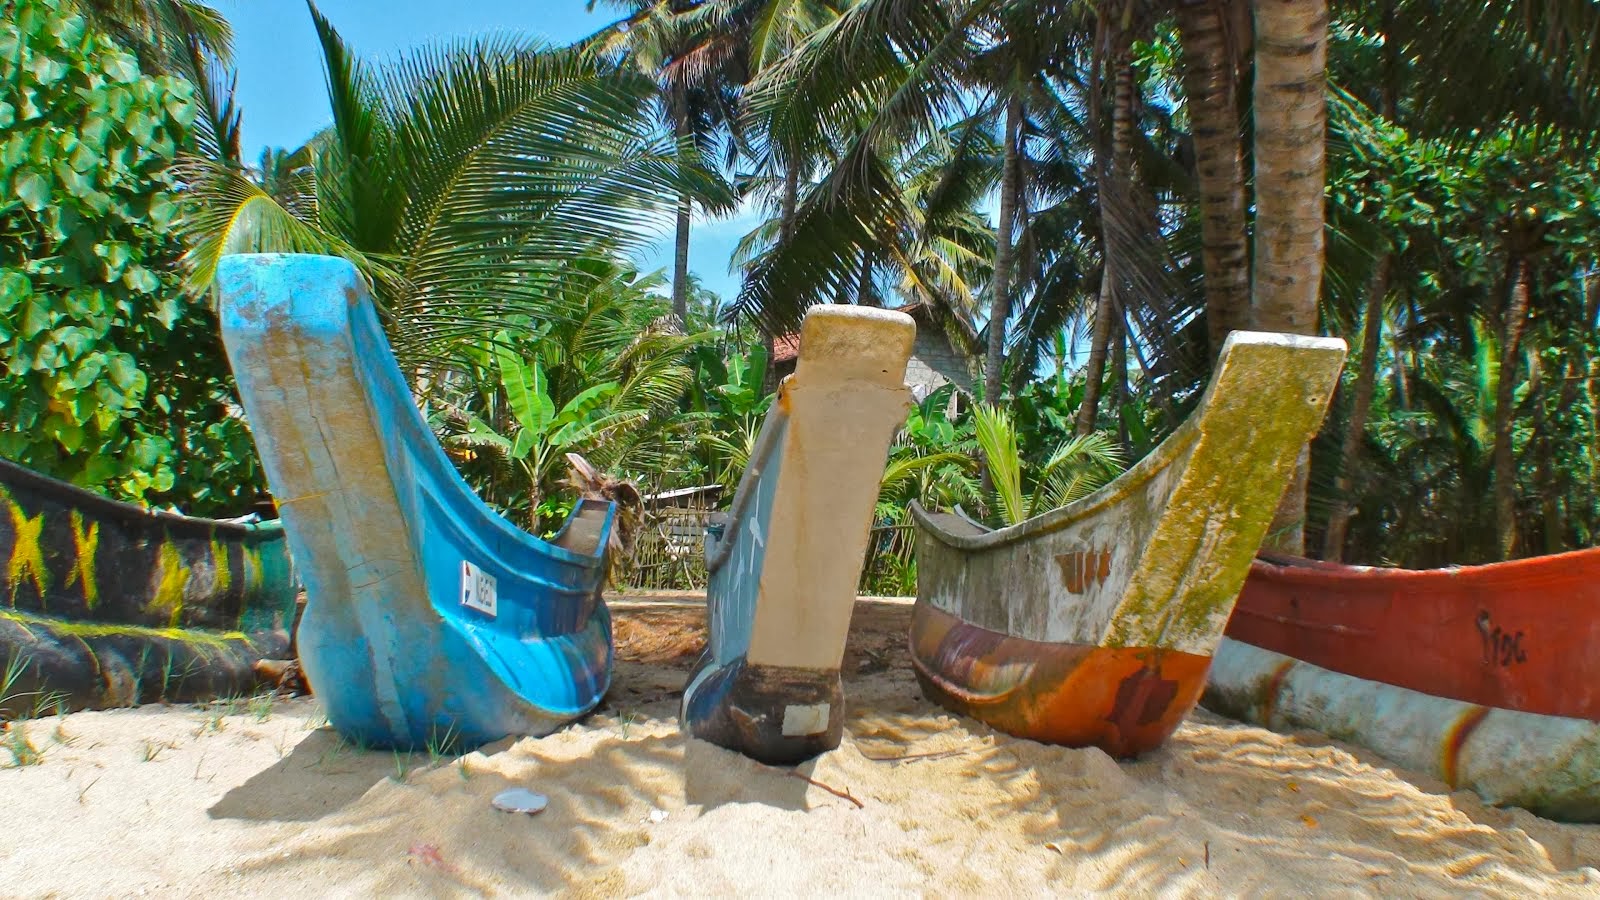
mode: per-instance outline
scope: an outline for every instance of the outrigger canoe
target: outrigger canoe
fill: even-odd
[[[382,330],[367,291],[352,264],[337,258],[273,254],[229,256],[218,267],[223,335],[243,403],[308,596],[297,638],[302,669],[337,731],[361,745],[381,747],[475,746],[506,735],[544,735],[594,708],[609,687],[612,665],[611,623],[601,595],[614,504],[589,500],[579,502],[561,533],[548,542],[526,533],[486,506],[456,472],[421,415]]]
[[[1310,729],[1366,747],[1397,763],[1436,775],[1453,789],[1471,789],[1495,805],[1519,806],[1555,819],[1600,822],[1600,645],[1600,548],[1487,565],[1423,571],[1352,566],[1265,555],[1254,564],[1217,657],[1203,703],[1212,710],[1279,730]]]
[[[1076,747],[1096,746],[1117,757],[1133,756],[1162,744],[1196,703],[1231,607],[1304,446],[1319,424],[1345,355],[1342,340],[1235,331],[1226,342],[1207,392],[1191,417],[1145,459],[1089,497],[1012,526],[992,531],[960,516],[912,508],[918,527],[918,594],[909,637],[916,674],[929,699],[1017,736]]]
[[[911,318],[901,313],[863,307],[823,306],[811,308],[803,322],[796,372],[785,378],[761,430],[729,512],[710,526],[705,543],[708,579],[708,648],[689,679],[682,701],[681,721],[690,734],[770,764],[794,764],[838,746],[843,732],[844,700],[839,670],[889,445],[911,406],[911,394],[903,381],[916,329]]]
[[[0,459],[0,584],[0,679],[9,681],[0,715],[124,706],[150,702],[189,702],[250,693],[257,684],[252,668],[259,659],[286,656],[296,603],[296,587],[281,525],[277,521],[221,520],[178,515],[119,502]]]

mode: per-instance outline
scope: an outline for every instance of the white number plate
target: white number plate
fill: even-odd
[[[492,617],[497,616],[497,582],[495,578],[470,562],[462,561],[461,605],[484,613]]]

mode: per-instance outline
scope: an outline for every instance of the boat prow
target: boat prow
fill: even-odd
[[[594,708],[609,686],[612,663],[610,621],[601,597],[609,532],[616,512],[610,503],[586,500],[576,506],[562,534],[548,543],[520,530],[481,502],[456,472],[418,410],[381,329],[372,303],[353,265],[332,257],[268,254],[225,257],[219,268],[223,334],[244,406],[309,597],[297,638],[304,671],[336,730],[360,744],[383,747],[474,746],[511,734],[544,735]]]
[[[1345,354],[1340,340],[1235,331],[1227,340],[1209,388],[1195,413],[1150,455],[1094,495],[1010,527],[990,530],[954,515],[912,508],[918,527],[918,596],[911,627],[911,654],[924,694],[945,706],[1018,736],[1072,746],[1097,746],[1118,757],[1151,750],[1167,738],[1200,697],[1209,663],[1242,582],[1306,442],[1319,426]]]
[[[911,395],[903,380],[915,333],[913,321],[902,313],[859,307],[813,307],[804,320],[796,372],[785,379],[765,421],[729,513],[707,533],[708,648],[685,689],[680,717],[691,734],[768,763],[796,763],[839,745],[845,712],[839,670],[888,447],[911,405]]]
[[[1371,749],[1395,762],[1437,776],[1453,789],[1472,789],[1493,805],[1521,806],[1554,819],[1600,822],[1600,658],[1592,650],[1600,640],[1600,548],[1487,565],[1434,570],[1375,568],[1265,556],[1253,565],[1218,653],[1203,701],[1209,709],[1279,730],[1312,729]]]

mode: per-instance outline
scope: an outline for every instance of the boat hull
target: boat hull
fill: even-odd
[[[1595,549],[1480,566],[1435,570],[1381,569],[1293,559],[1261,559],[1254,564],[1227,629],[1229,637],[1346,675],[1474,704],[1540,714],[1600,720],[1600,632],[1600,550]]]
[[[163,628],[260,631],[291,628],[295,611],[296,589],[283,528],[278,521],[249,524],[163,513],[115,501],[0,459],[0,553],[9,563],[0,570],[0,606],[72,621]]]
[[[445,457],[411,397],[358,275],[348,262],[323,256],[229,256],[219,269],[224,338],[242,398],[309,595],[297,639],[304,672],[336,729],[353,741],[376,747],[474,746],[512,734],[543,735],[590,711],[608,689],[612,664],[610,619],[600,598],[613,506],[583,500],[561,534],[548,543],[523,532],[482,504]]]
[[[1438,777],[1453,789],[1471,789],[1493,805],[1522,807],[1555,820],[1600,822],[1600,724],[1586,719],[1536,714],[1467,703],[1340,673],[1229,638],[1219,647],[1203,702],[1211,710],[1281,731],[1308,729],[1368,748],[1394,762]]]
[[[0,459],[0,587],[0,673],[12,672],[0,712],[8,716],[135,705],[150,702],[193,702],[251,693],[258,684],[251,666],[260,659],[286,657],[295,615],[297,590],[284,532],[280,522],[250,523],[181,516],[121,503]]]
[[[1244,587],[1203,700],[1210,709],[1276,729],[1311,729],[1369,748],[1397,762],[1438,776],[1453,788],[1474,790],[1492,804],[1521,806],[1552,818],[1600,822],[1600,661],[1592,651],[1600,639],[1600,549],[1477,566],[1437,570],[1381,569],[1276,557],[1257,560]]]
[[[679,714],[690,734],[766,763],[795,764],[839,745],[845,714],[840,667],[888,447],[910,405],[910,392],[902,382],[916,327],[905,314],[855,307],[816,307],[804,320],[796,372],[784,380],[755,446],[729,512],[707,531],[708,650],[686,685]]]
[[[1166,740],[1197,703],[1205,684],[1210,658],[1178,651],[1148,647],[1108,647],[1032,641],[977,627],[932,607],[919,603],[912,612],[911,656],[923,694],[951,711],[973,717],[1015,736],[1067,746],[1096,746],[1117,757],[1131,757],[1155,748]]]
[[[1342,341],[1235,332],[1226,343],[1211,384],[1194,415],[1156,450],[1103,489],[1075,503],[995,531],[960,517],[911,507],[918,526],[918,591],[911,646],[925,692],[935,700],[1013,734],[1073,746],[1095,746],[1121,757],[1158,747],[1193,706],[1204,685],[1206,666],[1301,450],[1320,421],[1343,359]]]

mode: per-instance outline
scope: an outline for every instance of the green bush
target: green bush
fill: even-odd
[[[127,500],[178,504],[200,513],[241,506],[239,494],[254,495],[258,469],[244,423],[229,414],[230,383],[214,317],[203,301],[182,295],[172,266],[180,249],[168,233],[180,210],[170,169],[196,115],[192,86],[178,78],[145,76],[134,55],[91,28],[70,0],[16,0],[0,24],[0,207],[0,420],[0,455],[51,475]]]

